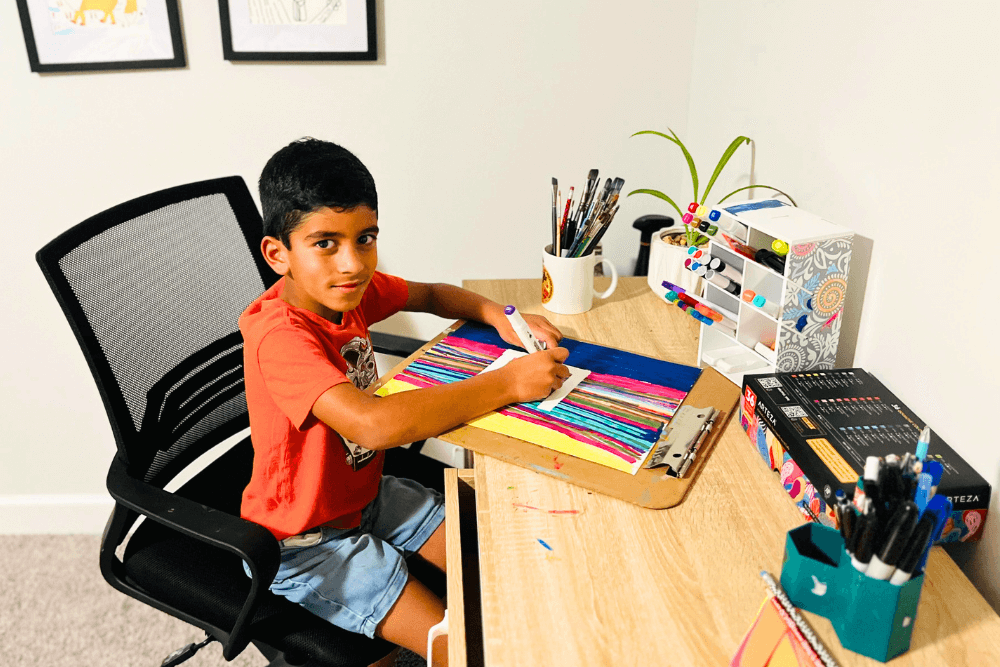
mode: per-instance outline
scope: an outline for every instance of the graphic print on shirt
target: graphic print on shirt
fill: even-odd
[[[355,337],[342,347],[340,353],[349,366],[346,375],[358,390],[364,390],[377,379],[377,371],[375,359],[371,343],[369,338]],[[377,452],[365,448],[342,437],[346,452],[346,461],[355,472],[367,465],[374,457]]]

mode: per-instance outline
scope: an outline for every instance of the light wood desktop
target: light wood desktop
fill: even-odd
[[[766,590],[760,570],[780,576],[785,533],[805,521],[772,471],[768,470],[742,430],[734,415],[683,503],[667,510],[646,509],[477,453],[473,471],[447,471],[448,496],[450,656],[453,667],[478,664],[475,655],[467,664],[466,639],[482,644],[482,662],[489,667],[648,665],[727,665],[755,617]],[[514,304],[524,312],[544,314],[568,336],[676,362],[695,364],[698,329],[693,319],[654,296],[643,278],[623,278],[613,296],[582,315],[560,317],[540,306],[540,280],[466,281],[463,286],[503,304]],[[955,665],[1000,665],[1000,619],[941,547],[931,551],[910,650],[890,663],[896,667]],[[882,664],[841,648],[828,620],[802,612],[842,667]],[[478,529],[478,581],[473,548],[461,549],[462,509],[470,507],[473,486],[475,515],[464,514],[464,529]],[[441,437],[461,445],[463,427]],[[551,514],[548,510],[578,510],[579,514]],[[481,608],[475,605],[476,590],[480,590]]]

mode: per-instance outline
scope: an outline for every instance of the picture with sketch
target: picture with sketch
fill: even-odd
[[[287,25],[318,24],[333,25],[342,25],[346,24],[345,0],[247,0],[251,24]]]

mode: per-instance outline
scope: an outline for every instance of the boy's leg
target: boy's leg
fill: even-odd
[[[427,648],[427,640],[430,629],[444,618],[445,607],[441,600],[419,581],[410,576],[399,598],[376,629],[375,634],[383,639],[404,647],[426,658]],[[434,641],[434,665],[448,666],[447,648],[447,636],[443,635]]]
[[[446,572],[446,535],[445,528],[446,522],[442,521],[440,525],[422,547],[417,551],[415,555],[430,563],[436,567],[442,572]]]

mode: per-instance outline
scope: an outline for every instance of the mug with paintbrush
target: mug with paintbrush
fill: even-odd
[[[605,258],[598,258],[594,251],[613,219],[618,209],[617,201],[624,182],[621,178],[606,179],[603,190],[598,194],[598,169],[592,169],[589,174],[585,192],[574,207],[573,195],[575,188],[571,188],[560,220],[559,213],[561,197],[557,179],[552,178],[552,243],[543,250],[542,304],[549,311],[560,314],[575,314],[585,312],[592,308],[594,298],[608,298],[616,290],[618,279],[617,272],[613,264]],[[594,286],[594,270],[599,260],[612,277],[610,288],[599,293]]]

